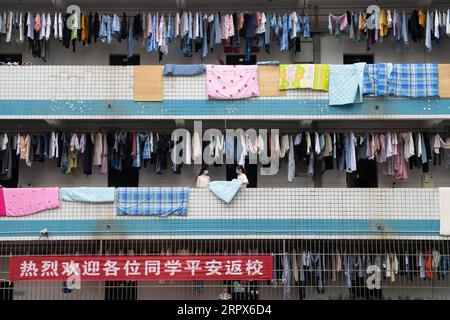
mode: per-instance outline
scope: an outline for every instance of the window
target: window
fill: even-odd
[[[109,165],[108,172],[108,187],[138,187],[139,183],[139,168],[123,166],[121,171],[114,169]]]
[[[357,171],[351,173],[347,173],[347,187],[352,188],[378,188],[377,169],[377,164],[375,160],[362,159],[357,162]]]
[[[373,64],[374,62],[374,55],[372,54],[344,54],[343,59],[343,64],[351,64],[361,62],[365,62],[369,64]]]
[[[257,60],[256,59],[256,55],[252,55],[250,56],[250,60],[247,62],[244,61],[244,55],[227,55],[226,58],[226,64],[229,65],[252,65],[256,64]]]
[[[17,63],[21,64],[22,62],[22,55],[20,54],[0,54],[0,63]]]
[[[127,55],[110,55],[110,59],[109,64],[113,66],[120,66],[120,65],[124,66],[131,65],[140,65],[140,56],[138,55],[133,55],[132,57],[128,58]]]

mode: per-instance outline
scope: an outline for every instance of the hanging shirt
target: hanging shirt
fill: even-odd
[[[30,13],[28,13],[27,18],[27,35],[28,39],[34,40],[34,18],[32,14]]]
[[[41,28],[39,36],[39,40],[43,40],[44,39],[46,35],[47,23],[46,15],[44,14],[42,14],[41,23]]]
[[[392,25],[393,27],[393,36],[398,40],[402,39],[401,38],[402,32],[402,23],[401,18],[397,11],[395,10],[394,9]]]
[[[24,39],[24,21],[23,12],[20,12],[19,16],[19,20],[18,24],[19,28],[19,35],[17,39],[16,40],[19,44],[23,43]]]
[[[431,25],[432,21],[431,20],[429,11],[427,11],[426,18],[425,37],[425,47],[428,52],[431,52],[432,48],[431,37],[431,30],[432,26]]]
[[[180,16],[178,12],[177,12],[175,16],[174,23],[174,31],[175,37],[179,37],[180,35]]]
[[[408,48],[409,48],[408,28],[408,22],[406,18],[405,12],[403,10],[402,21],[402,36],[404,43],[405,47]]]
[[[353,132],[349,132],[346,136],[345,147],[345,155],[346,167],[346,171],[350,173],[353,172],[357,170],[356,163],[356,158],[355,147],[356,139]]]
[[[5,42],[9,43],[11,40],[12,31],[13,27],[13,22],[14,16],[12,12],[9,12],[8,15],[6,30],[6,37]]]
[[[103,138],[102,133],[97,133],[95,137],[94,146],[94,150],[93,165],[100,166],[102,165],[102,160],[103,142]]]
[[[47,14],[46,22],[45,39],[48,40],[50,39],[52,26],[52,21],[50,13]]]
[[[221,39],[225,39],[226,40],[235,35],[234,28],[233,16],[231,14],[229,15],[225,15],[221,17]]]
[[[388,22],[386,13],[384,9],[382,9],[380,13],[380,22],[379,20],[380,28],[380,36],[382,37],[386,37],[388,33]]]

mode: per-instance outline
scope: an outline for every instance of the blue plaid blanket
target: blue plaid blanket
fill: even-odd
[[[388,80],[392,71],[393,64],[366,64],[364,72],[364,80],[363,84],[364,88],[363,90],[365,95],[374,96],[383,96],[387,95],[388,91]]]
[[[141,188],[117,188],[117,215],[156,215],[160,216],[177,215],[187,215],[188,210],[189,188],[183,187],[145,187]]]
[[[435,97],[439,96],[438,64],[376,64],[374,65],[366,65],[364,76],[364,94],[371,96],[393,96],[418,98],[427,97]]]

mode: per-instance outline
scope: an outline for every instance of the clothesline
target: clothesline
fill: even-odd
[[[267,130],[268,134],[273,130],[277,130],[281,134],[294,134],[302,132],[335,133],[347,133],[351,131],[355,134],[385,133],[388,131],[397,133],[404,132],[421,133],[425,132],[427,133],[446,134],[450,133],[450,128],[409,128],[411,127],[399,128],[392,127],[369,129],[371,128],[355,128],[329,127],[325,128],[301,127],[295,129],[275,128],[256,128],[250,127],[246,128],[240,127],[231,127],[227,128],[213,128],[225,135],[227,130],[237,130],[242,129],[244,132],[250,129],[256,130],[257,135],[262,130]],[[0,133],[13,134],[45,134],[53,132],[65,132],[69,134],[74,133],[115,133],[120,131],[124,131],[130,133],[149,132],[153,132],[153,134],[171,134],[178,129],[184,129],[192,133],[194,132],[194,127],[174,128],[170,130],[160,130],[156,128],[143,127],[123,128],[114,127],[97,129],[91,128],[54,128],[50,127],[46,128],[42,127],[37,129],[33,128],[5,129],[1,129]],[[211,128],[203,126],[202,133]]]

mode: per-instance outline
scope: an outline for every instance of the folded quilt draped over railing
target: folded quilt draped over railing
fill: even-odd
[[[76,187],[72,188],[61,188],[60,191],[62,201],[75,202],[100,203],[110,202],[114,202],[115,198],[115,188],[99,187]]]
[[[364,73],[364,94],[371,96],[392,96],[416,98],[431,97],[435,97],[439,96],[439,87],[438,64],[395,64],[387,63],[385,64],[372,64],[366,65]]]
[[[329,85],[329,64],[281,64],[279,68],[279,90],[294,89],[310,89],[328,91]]]
[[[258,67],[255,65],[244,66],[228,65],[206,65],[206,90],[208,99],[241,99],[246,98],[255,97],[260,96],[258,80]]]
[[[233,199],[240,189],[241,185],[241,181],[237,179],[233,179],[232,181],[214,181],[209,183],[208,187],[211,192],[217,197],[222,200],[226,203],[230,203]]]
[[[14,217],[25,216],[51,209],[59,208],[60,206],[59,188],[0,188],[0,216],[10,216]]]
[[[189,192],[189,188],[185,187],[144,187],[140,188],[117,188],[117,215],[136,215],[138,216],[147,215],[167,216],[170,215],[187,215],[188,211]]]

